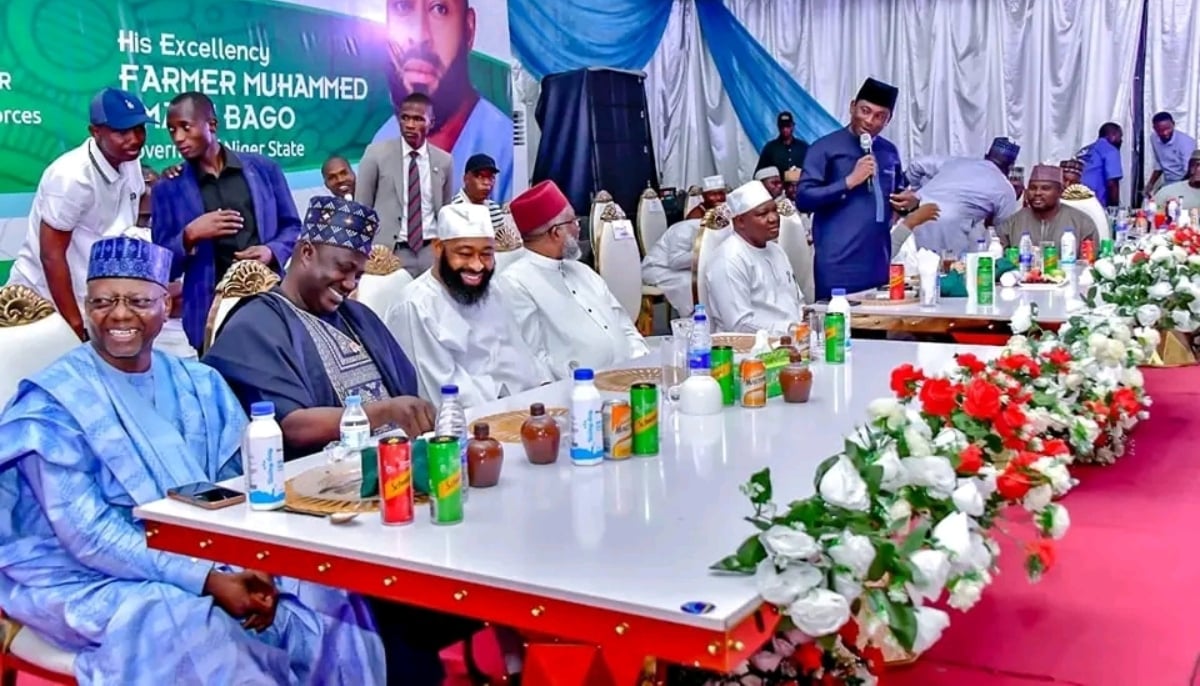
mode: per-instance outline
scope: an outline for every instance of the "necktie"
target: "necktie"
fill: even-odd
[[[410,161],[408,170],[407,211],[407,237],[406,242],[409,248],[413,253],[417,253],[421,249],[423,242],[422,210],[420,174],[418,164],[419,153],[413,150],[410,154]]]

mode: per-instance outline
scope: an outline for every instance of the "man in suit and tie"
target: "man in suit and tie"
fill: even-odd
[[[357,202],[374,208],[379,216],[380,227],[375,240],[377,245],[392,245],[404,266],[415,278],[433,265],[432,239],[436,237],[436,217],[439,210],[452,199],[453,160],[449,153],[429,143],[426,139],[435,115],[430,98],[422,93],[412,93],[405,98],[400,109],[401,138],[373,143],[367,147],[359,165],[355,196]]]
[[[270,158],[247,152],[234,152],[217,140],[218,123],[212,101],[204,93],[188,92],[175,97],[169,104],[167,127],[173,142],[186,162],[175,176],[168,172],[157,184],[151,197],[152,211],[151,232],[155,243],[171,249],[175,256],[173,277],[183,274],[183,327],[192,346],[201,349],[207,320],[217,284],[236,260],[257,260],[280,273],[292,254],[302,224],[282,170]]]

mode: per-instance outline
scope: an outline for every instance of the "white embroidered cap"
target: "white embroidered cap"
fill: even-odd
[[[727,204],[733,217],[740,216],[763,204],[775,202],[761,181],[753,180],[740,186],[727,196]]]
[[[721,175],[716,175],[712,176],[706,177],[703,180],[703,192],[722,191],[726,189],[726,185],[725,181]]]
[[[780,171],[774,166],[767,166],[756,171],[753,177],[756,180],[762,181],[774,177],[780,177]]]
[[[466,238],[495,238],[495,232],[487,206],[468,203],[444,205],[438,212],[437,225],[437,238],[443,241]]]

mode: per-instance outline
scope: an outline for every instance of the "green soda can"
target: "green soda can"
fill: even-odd
[[[825,317],[825,361],[829,364],[841,364],[845,363],[846,318],[843,312],[826,312]]]
[[[976,278],[977,282],[976,289],[978,305],[989,306],[994,304],[994,265],[992,256],[980,256],[977,263]]]
[[[1106,239],[1101,239],[1100,248],[1100,257],[1112,257],[1114,252],[1114,243],[1113,239]]]
[[[1049,274],[1054,273],[1059,271],[1059,255],[1058,248],[1052,244],[1043,244],[1043,274]]]
[[[1020,262],[1020,251],[1018,247],[1010,246],[1004,250],[1004,256],[1007,261],[1014,266],[1019,266]]]
[[[651,383],[634,383],[630,390],[630,402],[632,413],[632,455],[637,456],[654,456],[659,454],[660,435],[659,430],[659,398],[657,385]]]
[[[434,524],[447,525],[462,523],[464,516],[462,493],[462,475],[459,438],[454,436],[437,436],[428,442],[428,455],[430,482],[431,517]]]
[[[721,389],[723,404],[727,406],[733,406],[736,402],[736,388],[734,370],[734,352],[732,346],[713,346],[710,353],[711,369],[711,375],[717,382]]]

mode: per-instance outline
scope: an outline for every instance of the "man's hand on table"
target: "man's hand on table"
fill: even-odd
[[[204,586],[203,593],[212,597],[215,604],[232,617],[243,620],[243,626],[248,629],[262,631],[269,627],[274,621],[278,591],[269,575],[257,571],[222,572],[214,569],[208,573]]]
[[[435,407],[428,401],[414,396],[405,396],[387,399],[388,406],[391,422],[404,430],[407,435],[414,438],[434,429],[435,413]]]

